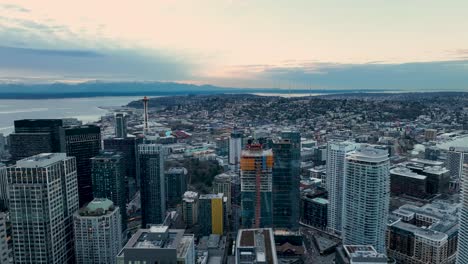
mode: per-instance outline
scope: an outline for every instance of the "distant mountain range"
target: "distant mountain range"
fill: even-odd
[[[87,82],[76,84],[61,83],[43,84],[0,84],[0,99],[37,99],[60,98],[75,98],[90,97],[113,96],[141,96],[146,95],[150,96],[165,95],[204,94],[213,94],[232,93],[236,94],[255,93],[308,94],[332,94],[380,92],[386,92],[387,91],[377,89],[373,90],[339,90],[317,89],[312,90],[306,89],[291,89],[291,90],[276,88],[236,88],[220,87],[209,85],[197,85],[169,82],[103,82],[95,81],[93,82]]]

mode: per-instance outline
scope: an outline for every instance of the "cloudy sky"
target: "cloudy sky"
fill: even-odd
[[[133,1],[95,0],[68,1],[58,0],[24,1],[0,1],[0,82],[77,82],[91,80],[126,81],[173,81],[236,87],[263,87],[339,89],[450,90],[468,90],[468,0],[352,0],[137,0]]]

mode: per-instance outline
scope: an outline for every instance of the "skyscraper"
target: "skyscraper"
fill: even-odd
[[[354,151],[346,154],[345,173],[344,202],[343,207],[343,245],[372,245],[380,253],[385,253],[385,237],[387,226],[387,222],[390,194],[390,182],[389,169],[390,165],[387,151],[366,145],[363,145]]]
[[[187,227],[190,228],[198,222],[198,200],[199,198],[198,193],[192,191],[188,191],[184,193],[183,200],[183,204],[182,208],[183,214],[183,219]]]
[[[42,153],[65,152],[65,147],[63,123],[62,119],[26,119],[22,120],[14,120],[15,132],[9,135],[10,153],[14,161],[18,160],[38,154]]]
[[[93,125],[84,125],[82,126],[66,127],[65,132],[66,152],[68,156],[72,156],[76,158],[76,163],[78,179],[79,198],[80,206],[82,206],[93,199],[92,188],[91,165],[91,158],[99,154],[101,147],[101,140],[100,127]]]
[[[204,194],[199,197],[198,223],[200,223],[200,227],[201,235],[206,236],[213,234],[223,235],[224,229],[224,210],[223,199],[224,197],[222,193],[217,194]]]
[[[351,142],[341,141],[330,141],[327,146],[327,160],[326,164],[327,172],[327,189],[329,194],[328,199],[329,201],[327,222],[328,220],[328,229],[333,232],[340,234],[342,231],[343,203],[344,187],[345,183],[344,179],[345,175],[345,160],[346,154],[356,149],[356,144]]]
[[[450,147],[448,152],[447,153],[447,159],[446,161],[447,169],[449,169],[449,173],[452,179],[461,179],[463,169],[463,165],[464,163],[468,163],[468,147]]]
[[[229,164],[234,167],[234,170],[238,171],[238,167],[241,159],[242,146],[242,142],[243,134],[239,132],[232,132],[229,139]]]
[[[78,193],[75,157],[68,157],[63,153],[47,154],[40,154],[17,161],[16,165],[7,168],[9,185],[10,207],[10,217],[12,228],[13,251],[15,263],[73,263],[75,259],[74,253],[73,214],[78,208]]]
[[[136,165],[137,141],[136,137],[129,137],[125,138],[107,138],[103,140],[105,150],[120,152],[123,158],[122,160],[125,164],[125,168],[126,170],[125,174],[127,177],[128,183],[127,181],[128,186],[127,187],[129,191],[128,194],[129,195],[128,199],[130,200],[134,194],[133,190],[135,190],[137,182],[136,181],[137,166]]]
[[[8,209],[8,200],[9,202],[8,195],[8,188],[7,171],[6,166],[2,163],[0,163],[0,211],[3,211]]]
[[[127,223],[126,202],[125,173],[125,169],[122,156],[118,153],[114,152],[103,152],[92,158],[92,166],[93,198],[105,198],[109,199],[120,208],[122,228],[122,232],[126,230]]]
[[[284,132],[282,135],[282,139],[273,143],[273,151],[274,161],[272,179],[273,189],[272,193],[273,211],[273,224],[275,228],[283,228],[294,229],[298,228],[299,214],[299,205],[300,197],[299,193],[300,175],[300,133],[296,132]]]
[[[173,167],[168,169],[165,173],[166,197],[167,207],[171,208],[175,208],[179,204],[181,203],[183,194],[187,191],[188,183],[188,172],[186,168],[182,167]]]
[[[273,154],[271,149],[265,150],[261,144],[249,144],[246,149],[242,151],[242,155],[240,167],[241,171],[241,199],[242,225],[244,228],[261,227],[268,227],[272,225],[273,210],[272,207],[272,180]]]
[[[457,264],[461,264],[468,263],[468,162],[464,164],[463,171],[463,176],[461,189],[462,205],[461,212],[459,218],[459,228],[458,243],[458,247]]]
[[[80,264],[98,264],[103,263],[116,264],[116,257],[122,246],[121,216],[119,207],[114,206],[113,202],[108,199],[96,198],[74,214],[75,250],[76,258],[76,262]]]
[[[142,144],[138,146],[138,156],[141,199],[142,217],[142,226],[145,227],[149,224],[162,224],[165,218],[166,204],[164,166],[164,155],[162,146],[155,144]]]
[[[125,114],[123,113],[117,113],[115,116],[115,136],[118,138],[126,138],[127,136],[127,118]]]

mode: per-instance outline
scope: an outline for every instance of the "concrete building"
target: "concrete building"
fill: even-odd
[[[272,228],[262,228],[258,229],[242,229],[238,231],[236,242],[236,246],[235,263],[238,264],[277,264],[278,260],[275,247],[274,234]]]
[[[139,229],[127,243],[117,256],[117,264],[158,263],[165,264],[195,264],[195,256],[194,239],[193,235],[184,235],[184,230],[170,229],[166,226],[152,226],[147,229]]]
[[[47,153],[37,155],[17,161],[15,166],[7,168],[9,186],[10,206],[10,217],[12,228],[13,251],[15,263],[73,263],[75,259],[74,252],[73,215],[78,209],[78,190],[75,157],[68,157],[63,153]],[[24,217],[26,213],[29,217]]]
[[[74,214],[75,247],[76,261],[79,264],[97,264],[104,263],[115,264],[117,255],[122,247],[122,236],[120,208],[115,206],[111,200],[104,198],[96,198]]]
[[[427,263],[436,264],[451,264],[455,263],[457,253],[458,229],[458,215],[460,211],[460,204],[452,204],[437,200],[432,203],[419,207],[407,204],[402,206],[393,212],[388,221],[387,238],[387,254],[395,259],[399,263],[423,264]],[[463,250],[458,251],[463,255]]]
[[[93,125],[85,125],[81,126],[65,127],[65,134],[66,152],[68,156],[72,156],[76,158],[76,162],[78,179],[78,184],[80,207],[94,199],[93,198],[92,180],[91,169],[91,158],[98,155],[101,149],[101,134],[100,127]]]
[[[326,152],[327,156],[326,166],[327,172],[327,177],[326,184],[329,196],[328,215],[328,227],[329,231],[339,234],[342,233],[343,209],[344,193],[345,183],[344,179],[345,173],[345,160],[346,154],[356,149],[357,144],[345,141],[333,141],[328,143]]]
[[[200,235],[207,236],[211,234],[223,235],[224,231],[224,218],[225,214],[224,209],[224,197],[222,193],[217,194],[203,194],[199,196],[198,224],[200,222]]]
[[[378,252],[372,246],[364,245],[345,245],[338,248],[337,251],[335,261],[336,264],[377,264],[381,263],[383,264],[396,263],[393,261],[389,261],[386,255]]]
[[[242,151],[241,166],[241,213],[242,225],[244,228],[259,227],[267,227],[272,225],[273,210],[272,207],[272,180],[273,154],[271,149],[266,150],[259,144],[249,144],[246,149]]]
[[[387,226],[384,220],[387,219],[389,206],[390,192],[390,182],[389,169],[390,165],[388,151],[367,145],[361,145],[358,149],[346,155],[345,168],[345,179],[343,211],[343,245],[371,245],[380,253],[385,252],[385,237]]]
[[[282,132],[281,139],[273,143],[272,148],[274,159],[272,178],[273,189],[272,192],[273,214],[273,225],[275,228],[298,229],[300,211],[299,209],[300,205],[298,202],[300,199],[299,189],[300,181],[300,167],[301,149],[300,145],[301,141],[301,137],[299,132],[289,132]]]
[[[123,113],[117,113],[115,116],[115,134],[116,138],[126,138],[127,136],[127,116]]]
[[[300,219],[301,223],[323,230],[326,230],[327,226],[327,221],[329,201],[319,195],[310,194],[306,192],[302,194],[301,201],[301,215]]]
[[[142,226],[146,227],[147,225],[162,224],[165,217],[166,209],[166,203],[164,167],[164,155],[162,146],[155,144],[142,144],[138,146],[138,158],[140,185],[142,216]]]
[[[432,141],[436,140],[437,136],[437,130],[435,129],[425,129],[424,133],[425,137],[425,140],[428,141]]]
[[[196,224],[198,223],[198,212],[199,200],[198,193],[192,191],[188,191],[184,193],[183,198],[183,209],[182,207],[184,221],[187,226],[187,228],[191,228],[192,227]]]
[[[168,169],[165,173],[166,195],[167,208],[174,208],[181,203],[183,194],[187,191],[188,185],[188,172],[186,168],[182,167],[173,167]]]
[[[123,233],[127,228],[127,223],[126,200],[127,195],[125,185],[125,166],[122,155],[118,152],[102,151],[99,155],[92,158],[92,171],[93,193],[94,198],[106,198],[112,201],[116,206],[120,207],[122,230]]]
[[[460,179],[462,175],[463,169],[463,165],[464,163],[468,163],[468,147],[450,147],[447,153],[447,157],[446,164],[447,168],[450,172],[450,177],[454,179]]]
[[[457,264],[468,263],[468,163],[464,164],[463,177],[461,189],[462,205],[459,221],[459,228],[458,247],[458,251]]]
[[[10,250],[8,246],[7,228],[6,224],[7,218],[7,214],[4,212],[0,212],[0,263],[2,264],[6,264],[10,263]]]
[[[391,184],[391,192],[396,195],[406,195],[415,197],[423,199],[431,196],[427,191],[427,176],[416,173],[405,167],[400,166],[390,170]]]
[[[213,193],[223,193],[224,197],[226,197],[226,206],[227,214],[231,214],[232,192],[232,180],[234,177],[238,177],[237,175],[228,173],[221,173],[223,174],[216,175],[213,181]]]

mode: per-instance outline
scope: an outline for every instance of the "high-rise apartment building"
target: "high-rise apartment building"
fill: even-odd
[[[262,144],[250,144],[242,152],[242,156],[240,165],[241,173],[241,212],[242,225],[244,228],[261,227],[267,227],[272,225],[273,216],[272,201],[272,180],[273,158],[273,153],[271,149],[263,149]]]
[[[333,232],[341,234],[342,230],[343,207],[345,180],[345,160],[346,154],[356,149],[357,145],[356,143],[344,141],[333,141],[328,143],[327,148],[327,159],[326,163],[327,177],[326,184],[328,192],[329,201],[328,208],[328,215],[327,219],[328,223],[328,229]]]
[[[167,208],[174,208],[181,203],[183,194],[187,191],[188,185],[188,172],[186,168],[182,167],[172,167],[165,172],[166,196]]]
[[[151,264],[175,263],[180,264],[195,264],[196,254],[194,244],[194,236],[184,234],[184,230],[176,229],[169,229],[168,226],[152,226],[147,229],[139,229],[130,239],[117,256],[117,264],[134,264],[138,263],[142,264],[146,263]]]
[[[101,136],[100,127],[93,125],[85,125],[81,126],[66,127],[65,132],[66,152],[68,156],[72,156],[76,158],[76,163],[78,179],[79,198],[80,206],[82,206],[93,199],[92,181],[91,170],[91,158],[99,154],[101,147]]]
[[[95,198],[84,207],[74,214],[75,249],[76,259],[76,263],[81,264],[99,264],[104,263],[115,264],[117,255],[122,247],[122,240],[121,219],[120,208],[115,206],[113,202],[105,198]]]
[[[450,147],[447,153],[447,157],[446,164],[447,168],[452,179],[460,179],[462,175],[463,168],[463,164],[468,162],[468,147]]]
[[[223,235],[224,231],[224,206],[223,199],[224,197],[222,193],[217,194],[203,194],[199,196],[198,224],[200,222],[200,231],[201,235],[206,236],[212,234]]]
[[[463,176],[461,189],[462,205],[461,212],[459,218],[459,228],[458,245],[458,249],[457,264],[468,263],[468,163],[465,163],[463,169]]]
[[[243,134],[240,132],[232,132],[229,139],[229,157],[228,155],[229,160],[229,164],[234,167],[235,170],[238,171],[238,167],[241,159],[242,145]]]
[[[386,220],[388,216],[390,193],[390,180],[389,171],[390,163],[387,151],[371,146],[365,145],[361,145],[358,149],[346,155],[345,168],[344,202],[343,205],[343,245],[371,245],[380,253],[385,253],[385,248]]]
[[[198,203],[199,198],[198,193],[192,191],[188,191],[184,193],[183,200],[183,219],[187,227],[190,228],[198,222],[198,209],[199,201]]]
[[[126,138],[127,136],[127,116],[123,113],[117,113],[115,116],[115,136],[118,138]]]
[[[62,119],[26,119],[22,120],[15,120],[14,123],[15,128],[13,133],[9,135],[10,154],[11,154],[13,160],[18,160],[38,154],[42,153],[65,152],[65,145],[63,123]]]
[[[273,192],[272,190],[273,213],[273,226],[276,228],[298,229],[300,198],[299,190],[300,180],[300,144],[301,142],[300,133],[296,132],[282,132],[282,139],[273,143],[272,148],[274,158],[274,162],[272,176]]]
[[[213,181],[213,193],[223,193],[223,194],[226,198],[226,208],[227,214],[231,214],[232,185],[232,181],[233,177],[238,177],[236,174],[232,173],[221,173],[223,174],[216,175]]]
[[[116,206],[120,207],[122,231],[126,230],[127,223],[126,202],[126,197],[127,197],[125,185],[125,169],[123,159],[119,152],[114,152],[104,151],[91,159],[92,163],[92,167],[93,197],[96,198],[106,198],[111,200]]]
[[[138,158],[140,185],[142,216],[142,226],[145,227],[150,224],[162,224],[164,220],[166,211],[166,203],[164,167],[164,157],[163,148],[161,145],[153,144],[140,144],[138,147]]]
[[[65,153],[46,153],[37,155],[17,161],[15,166],[7,168],[9,186],[10,206],[10,217],[12,228],[13,251],[15,263],[73,263],[75,259],[74,252],[73,215],[78,209],[78,192],[76,166],[75,157],[67,157]]]

